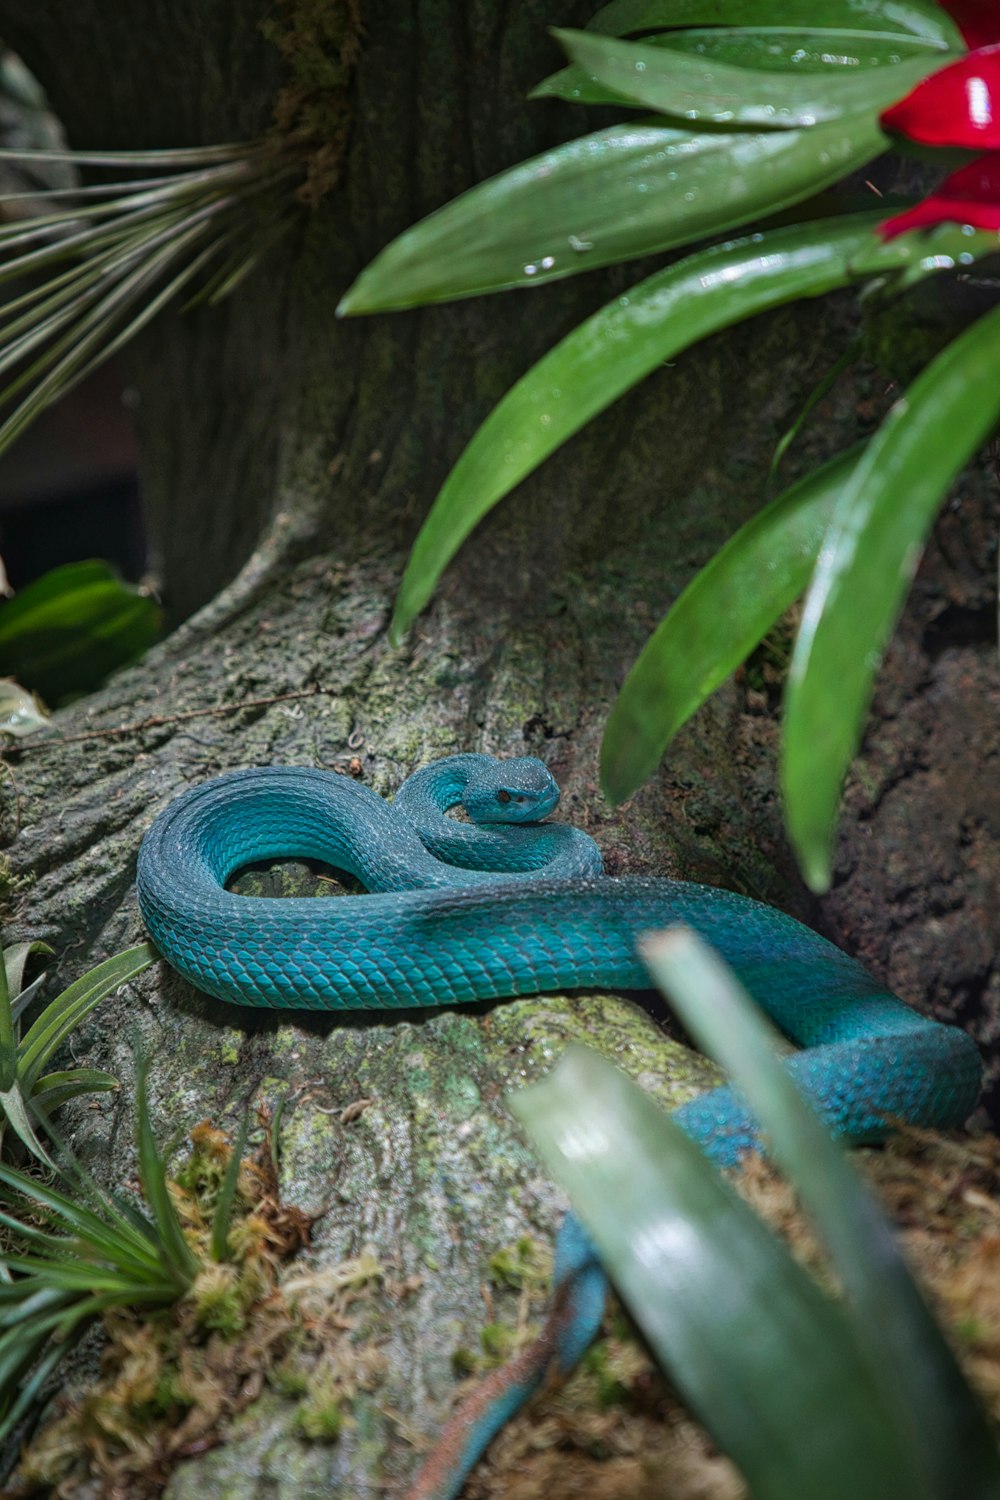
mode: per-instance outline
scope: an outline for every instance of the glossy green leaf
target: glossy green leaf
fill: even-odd
[[[927,277],[942,272],[961,271],[982,260],[997,256],[1000,246],[996,232],[957,223],[944,223],[929,229],[917,229],[889,239],[872,236],[854,258],[854,268],[859,275],[872,276],[888,273],[893,277],[893,292],[901,293]]]
[[[509,288],[534,286],[610,263],[673,248],[778,211],[818,191],[885,150],[886,141],[874,119],[863,114],[802,130],[695,134],[654,123],[617,126],[556,148],[470,190],[390,243],[362,273],[342,299],[338,313],[353,314],[395,309]]]
[[[112,568],[102,562],[92,561],[61,566],[28,586],[13,599],[0,606],[0,673],[10,674],[51,701],[95,688],[112,670],[135,659],[158,639],[163,616],[156,602],[120,580]]]
[[[63,1040],[102,999],[150,966],[154,960],[154,951],[149,944],[144,943],[115,955],[90,970],[73,983],[49,1004],[21,1040],[18,1051],[18,1068],[23,1087],[29,1092],[48,1062]]]
[[[693,713],[755,647],[780,616],[806,588],[838,497],[864,454],[863,443],[792,485],[738,530],[684,590],[634,663],[612,708],[601,749],[601,785],[613,805],[628,798],[655,769],[670,740]]]
[[[650,972],[699,1046],[723,1066],[746,1099],[766,1135],[769,1152],[787,1174],[827,1248],[835,1271],[852,1307],[855,1332],[862,1354],[901,1435],[912,1471],[912,1499],[995,1500],[1000,1491],[1000,1457],[982,1411],[966,1383],[946,1341],[914,1283],[885,1216],[833,1138],[778,1061],[779,1036],[719,957],[691,931],[680,929],[648,939],[641,950]]]
[[[775,22],[782,27],[798,25],[842,31],[881,32],[889,39],[895,36],[923,38],[929,44],[961,51],[967,50],[957,26],[935,0],[782,0]],[[759,0],[718,0],[611,0],[588,21],[588,29],[608,34],[621,35],[668,28],[707,25],[760,26],[768,19]]]
[[[644,44],[694,54],[702,59],[760,71],[834,75],[889,66],[911,58],[933,55],[942,66],[944,48],[914,36],[887,36],[874,32],[834,33],[827,30],[794,29],[764,26],[739,28],[710,28],[663,32],[643,37]],[[529,93],[530,98],[556,97],[576,103],[606,103],[628,106],[629,99],[596,82],[584,69],[571,64],[546,78]]]
[[[585,321],[540,361],[511,389],[478,430],[445,482],[416,541],[401,584],[391,631],[397,639],[427,602],[445,566],[481,518],[576,431],[664,361],[713,332],[796,298],[821,295],[852,280],[852,258],[866,246],[879,216],[863,215],[773,231],[696,253],[645,280]]]
[[[923,78],[942,65],[940,53],[930,50],[890,68],[872,68],[858,72],[823,74],[782,73],[737,66],[660,46],[620,40],[583,31],[557,30],[553,33],[573,63],[586,77],[637,107],[649,108],[676,119],[735,128],[799,129],[863,112],[875,115],[908,93]]]
[[[574,1045],[550,1077],[510,1100],[552,1174],[566,1191],[598,1248],[602,1262],[657,1359],[717,1442],[742,1472],[756,1500],[911,1500],[907,1459],[885,1403],[860,1356],[853,1331],[838,1306],[825,1297],[784,1246],[736,1196],[702,1152],[646,1095],[600,1056]]]
[[[834,831],[842,779],[859,744],[877,670],[932,523],[952,481],[1000,420],[1000,312],[997,308],[967,329],[925,368],[890,412],[838,502],[807,597],[789,674],[784,715],[782,778],[788,830],[809,885],[820,892],[829,886]]]

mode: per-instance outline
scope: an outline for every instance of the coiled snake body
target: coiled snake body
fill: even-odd
[[[965,1033],[923,1018],[879,985],[859,963],[782,912],[720,889],[665,879],[603,877],[597,845],[566,825],[539,823],[555,806],[559,790],[541,762],[466,755],[441,759],[408,779],[392,803],[341,775],[294,767],[251,770],[224,775],[181,796],[155,820],[141,847],[136,883],[144,922],[163,957],[198,988],[213,996],[252,1005],[314,1009],[423,1007],[583,987],[642,989],[650,982],[635,950],[641,934],[685,922],[719,951],[763,1010],[802,1051],[786,1064],[834,1131],[855,1140],[883,1136],[888,1118],[941,1128],[960,1123],[976,1103],[980,1084],[979,1052]],[[227,893],[224,882],[242,865],[279,856],[317,859],[355,874],[372,894],[356,898],[260,900]],[[756,1141],[753,1120],[726,1087],[685,1105],[675,1117],[717,1162],[731,1164]],[[533,1371],[525,1384],[492,1397],[459,1455],[450,1450],[441,1479],[413,1492],[436,1497],[454,1493],[475,1453],[538,1381]],[[444,816],[460,800],[479,827]],[[587,1255],[568,1255],[578,1272]],[[585,1341],[579,1327],[565,1347]]]

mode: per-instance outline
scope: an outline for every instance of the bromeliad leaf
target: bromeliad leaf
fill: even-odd
[[[556,1180],[565,1188],[598,1248],[602,1263],[662,1367],[740,1470],[757,1500],[844,1500],[900,1500],[919,1492],[904,1487],[911,1464],[884,1398],[861,1357],[847,1319],[721,1178],[703,1153],[647,1096],[600,1056],[576,1046],[569,1049],[553,1075],[510,1101]]]
[[[67,1035],[86,1017],[103,998],[150,966],[154,960],[154,953],[149,944],[142,944],[113,956],[86,973],[73,983],[48,1005],[21,1040],[18,1049],[18,1074],[25,1093],[30,1093],[37,1083],[44,1068]]]
[[[865,452],[862,444],[817,470],[782,493],[738,531],[684,590],[634,663],[610,713],[601,752],[601,786],[612,804],[627,799],[655,768],[672,737],[705,700],[744,659],[806,587],[837,500]]]
[[[915,380],[871,442],[835,510],[808,593],[791,665],[785,703],[782,779],[788,829],[809,884],[819,892],[829,886],[834,827],[842,779],[859,742],[878,667],[935,514],[952,481],[1000,419],[1000,309],[994,309],[953,341]]]
[[[918,38],[929,46],[960,51],[967,50],[959,29],[935,0],[864,0],[860,5],[854,0],[782,0],[779,26],[800,25],[813,28],[828,28],[835,32],[874,32],[883,34],[888,42]],[[719,26],[721,21],[719,0],[611,0],[588,23],[588,30],[614,35],[623,35],[674,27]],[[761,24],[761,0],[726,0],[723,23],[728,26]]]
[[[820,295],[853,279],[852,260],[868,246],[879,215],[865,215],[775,231],[696,253],[648,279],[580,325],[520,380],[483,423],[448,477],[418,537],[401,585],[392,628],[397,639],[427,602],[445,566],[482,517],[577,430],[665,360],[717,330],[796,298]]]
[[[823,1240],[853,1311],[852,1321],[861,1354],[892,1413],[912,1470],[910,1496],[935,1500],[953,1491],[956,1452],[962,1454],[962,1500],[994,1500],[1000,1485],[1000,1458],[982,1412],[958,1369],[954,1356],[912,1279],[899,1248],[871,1194],[866,1191],[843,1151],[807,1104],[777,1059],[778,1035],[720,959],[691,932],[680,929],[647,940],[643,960],[699,1046],[721,1063],[744,1095],[767,1136],[770,1154],[784,1168]]]
[[[636,107],[651,108],[667,116],[735,128],[797,128],[836,120],[859,112],[877,115],[941,65],[940,53],[927,48],[922,55],[891,67],[871,68],[855,73],[812,74],[780,73],[739,66],[654,45],[623,41],[582,31],[557,30],[553,33],[585,79],[593,80],[615,100],[622,97]]]
[[[657,124],[619,126],[567,143],[472,189],[393,241],[360,275],[339,304],[341,316],[390,310],[517,287],[525,288],[615,262],[673,248],[781,210],[818,191],[885,150],[886,140],[870,113],[798,130],[697,134]]]
[[[907,34],[888,37],[882,32],[850,32],[774,26],[675,30],[644,36],[643,45],[698,55],[702,60],[770,73],[844,75],[889,66],[910,58],[935,57],[940,65],[944,48]],[[627,106],[629,99],[597,82],[582,68],[571,64],[540,82],[529,94],[529,98],[556,97],[578,103],[614,103]]]

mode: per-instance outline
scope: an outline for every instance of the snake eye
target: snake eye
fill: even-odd
[[[496,792],[497,801],[503,804],[508,804],[512,800],[510,792],[503,789]]]

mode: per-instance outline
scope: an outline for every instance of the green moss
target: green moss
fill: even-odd
[[[526,1285],[538,1286],[548,1284],[551,1271],[551,1257],[531,1236],[522,1236],[513,1245],[501,1248],[492,1255],[489,1262],[490,1276],[494,1284],[518,1289]]]
[[[7,857],[0,855],[0,918],[7,918],[13,913],[20,897],[28,891],[35,883],[35,875],[30,870],[19,874],[14,872]]]
[[[362,25],[359,0],[278,0],[260,23],[263,36],[281,52],[288,66],[289,80],[278,94],[274,110],[275,125],[283,141],[306,154],[306,180],[300,196],[313,206],[335,186],[339,178],[350,119],[348,87],[359,52]]]
[[[297,1409],[294,1425],[297,1432],[302,1436],[316,1442],[333,1443],[339,1439],[343,1428],[344,1416],[342,1404],[343,1394],[340,1384],[326,1372],[322,1372],[308,1382],[306,1396]]]

